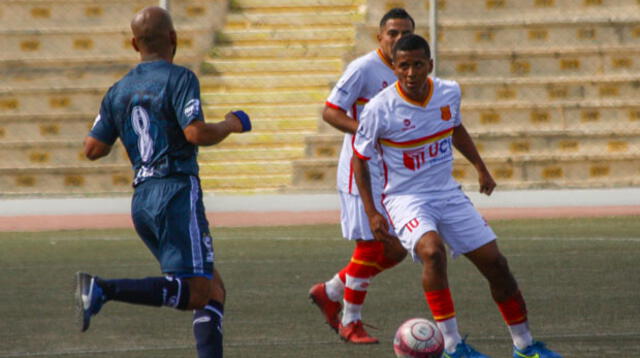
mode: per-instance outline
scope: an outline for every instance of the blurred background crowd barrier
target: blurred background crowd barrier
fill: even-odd
[[[458,81],[463,91],[463,120],[502,189],[640,187],[640,0],[437,0],[437,76]],[[342,134],[322,123],[320,113],[329,92],[350,60],[375,48],[379,19],[391,7],[405,7],[417,21],[417,33],[429,38],[430,0],[173,0],[168,3],[178,31],[179,45],[176,62],[195,70],[200,76],[205,114],[209,121],[218,121],[228,110],[242,108],[253,116],[255,130],[247,135],[233,136],[220,145],[199,151],[204,191],[240,193],[314,191],[331,191],[335,186],[335,173]],[[0,4],[0,138],[0,196],[31,195],[104,195],[130,192],[132,175],[125,153],[119,143],[109,157],[97,163],[83,159],[81,142],[92,124],[104,92],[139,60],[131,47],[129,21],[142,7],[159,4],[157,0],[3,0]],[[475,171],[458,154],[453,175],[467,188],[476,187]]]

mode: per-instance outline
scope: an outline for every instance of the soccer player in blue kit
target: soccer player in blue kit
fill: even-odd
[[[169,12],[159,7],[147,7],[136,14],[131,23],[133,47],[140,53],[141,62],[119,81],[111,87],[103,99],[99,113],[84,144],[85,157],[95,160],[107,155],[118,136],[126,148],[135,173],[133,182],[134,192],[131,207],[133,221],[136,231],[160,264],[164,277],[151,277],[139,279],[104,279],[81,272],[76,274],[76,301],[81,331],[88,329],[91,318],[99,312],[103,304],[111,300],[152,306],[167,306],[182,310],[194,310],[193,327],[199,357],[222,357],[222,323],[225,289],[219,273],[214,268],[214,255],[212,241],[202,199],[197,160],[198,146],[217,144],[230,134],[248,131],[252,128],[249,118],[242,110],[228,113],[223,121],[215,123],[205,123],[200,101],[199,81],[192,71],[172,63],[176,51],[177,37]]]

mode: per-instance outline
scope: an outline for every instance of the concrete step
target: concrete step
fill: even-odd
[[[7,195],[72,194],[80,194],[84,195],[91,194],[101,195],[106,194],[131,193],[131,168],[127,165],[109,165],[105,164],[78,166],[67,165],[55,166],[42,166],[31,168],[14,168],[0,169],[0,191],[3,195]]]
[[[462,108],[463,123],[470,131],[493,131],[498,132],[521,131],[524,127],[528,130],[601,130],[605,128],[609,130],[635,130],[640,128],[640,107],[635,100],[555,100],[538,102],[522,101],[499,102],[493,103],[483,103],[467,101]]]
[[[259,92],[279,90],[289,91],[294,90],[323,90],[329,92],[333,85],[339,78],[339,73],[331,74],[274,74],[270,75],[254,74],[223,75],[219,77],[207,76],[202,79],[201,84],[203,92],[215,91],[230,92],[249,92],[247,91]]]
[[[564,131],[558,130],[527,130],[522,128],[518,131],[502,132],[490,131],[469,131],[480,153],[484,156],[508,156],[514,158],[525,158],[534,159],[551,155],[580,156],[610,154],[618,153],[622,155],[640,155],[640,128],[623,132],[608,129]],[[312,158],[337,160],[342,147],[343,137],[338,134],[316,134],[305,138],[305,154],[306,158]]]
[[[61,29],[55,32],[43,30],[17,31],[3,34],[0,30],[0,47],[4,49],[0,56],[0,60],[28,59],[45,57],[50,58],[81,58],[95,56],[125,56],[138,57],[131,44],[131,32],[125,28],[113,28],[105,29],[93,28],[83,31],[79,29]],[[209,49],[213,36],[210,26],[201,28],[191,28],[181,31],[178,39],[179,51],[182,55],[192,55],[203,54]]]
[[[34,89],[4,89],[0,90],[0,108],[5,114],[38,113],[61,114],[75,112],[83,112],[98,111],[100,102],[104,94],[106,89],[87,86],[83,88],[42,88]]]
[[[258,191],[272,191],[283,190],[291,184],[291,174],[286,174],[284,175],[263,175],[259,176],[249,175],[227,176],[201,176],[201,181],[203,190],[208,192],[227,191],[249,191],[253,192]]]
[[[79,137],[74,140],[20,140],[10,139],[0,141],[0,168],[34,168],[42,166],[53,166],[68,165],[79,166],[91,163],[84,155],[82,141],[83,137]],[[108,156],[101,159],[100,164],[125,164],[129,162],[124,148],[119,143],[113,147],[111,152]]]
[[[3,16],[2,24],[8,28],[18,28],[31,29],[40,27],[93,26],[99,26],[128,25],[135,13],[147,6],[157,4],[146,0],[116,0],[102,3],[93,1],[81,0],[66,0],[62,3],[38,0],[5,0],[0,3],[0,14],[10,14],[10,16]],[[227,3],[221,1],[181,0],[171,3],[171,9],[173,21],[178,27],[184,24],[204,23],[213,24],[223,19]]]
[[[253,118],[257,119],[262,118],[273,118],[277,117],[282,118],[288,118],[315,117],[319,116],[322,110],[322,103],[316,104],[299,104],[277,105],[248,105],[242,108],[246,112]],[[206,117],[214,121],[218,118],[222,119],[226,113],[233,109],[228,106],[216,106],[210,105],[204,107]]]
[[[353,46],[347,43],[343,44],[317,44],[307,45],[295,43],[287,46],[269,45],[243,46],[223,46],[213,48],[210,53],[213,57],[217,57],[225,59],[260,59],[285,58],[289,59],[294,58],[320,58],[324,59],[328,58],[332,59],[336,58],[340,58],[346,53],[352,50]]]
[[[624,100],[636,98],[640,95],[640,89],[636,84],[640,80],[640,76],[631,74],[629,75],[589,76],[504,78],[462,78],[458,81],[462,89],[463,97],[463,103],[469,100],[476,101],[528,101],[537,102],[543,100],[583,100],[606,99],[620,99]]]
[[[292,167],[291,161],[285,160],[280,161],[270,160],[263,161],[247,161],[237,162],[233,161],[223,162],[200,162],[200,174],[205,177],[214,176],[220,177],[227,176],[252,176],[275,175],[290,175]]]
[[[90,83],[92,87],[107,89],[116,81],[122,77],[134,66],[133,62],[129,63],[115,64],[89,64],[83,63],[76,66],[72,64],[65,64],[61,63],[57,65],[35,64],[31,66],[24,64],[17,66],[4,64],[0,63],[0,91],[7,88],[15,89],[19,90],[24,89],[39,89],[43,87],[54,88],[77,88],[85,86]]]
[[[289,12],[296,11],[300,12],[305,11],[312,12],[341,9],[344,11],[352,10],[364,3],[364,0],[287,0],[286,2],[281,0],[238,0],[234,2],[234,9],[245,13],[253,11],[263,13],[276,12],[280,12],[284,11]]]
[[[314,132],[310,131],[296,131],[298,132],[274,133],[245,133],[230,136],[216,146],[218,148],[261,148],[274,148],[285,147],[289,145],[300,145],[304,142],[304,138]]]
[[[640,155],[622,156],[614,154],[595,156],[582,156],[560,155],[541,156],[536,158],[514,158],[510,156],[497,157],[485,156],[484,160],[498,184],[499,190],[512,189],[537,188],[607,187],[618,186],[631,186],[640,184],[638,177],[640,170]],[[337,160],[323,159],[305,159],[294,162],[293,188],[298,189],[329,190],[335,188],[335,183]],[[477,175],[474,168],[463,159],[458,156],[454,163],[453,176],[466,188],[477,188]]]
[[[205,164],[216,162],[227,162],[232,160],[236,162],[253,161],[290,161],[296,159],[301,159],[304,155],[304,149],[303,145],[291,145],[275,148],[232,148],[228,149],[212,147],[214,148],[204,147],[200,149],[198,158],[200,163]]]
[[[284,46],[294,44],[317,44],[321,43],[344,44],[352,44],[355,38],[355,28],[352,26],[341,26],[334,28],[302,28],[295,31],[288,29],[250,29],[226,30],[216,36],[216,42],[219,44],[232,44],[236,46],[277,45]]]
[[[438,63],[438,74],[442,77],[452,77],[456,78],[485,76],[502,77],[521,77],[530,76],[535,77],[538,73],[547,76],[585,76],[627,74],[636,73],[640,67],[640,62],[635,59],[636,55],[640,52],[640,46],[582,46],[571,48],[567,47],[559,48],[552,47],[546,48],[529,48],[490,50],[482,51],[462,49],[443,49],[440,53],[440,59]]]
[[[301,90],[297,91],[283,91],[265,92],[259,93],[253,92],[244,93],[240,92],[228,93],[204,93],[202,97],[204,105],[225,105],[239,107],[251,105],[261,105],[265,104],[276,105],[280,104],[285,105],[292,103],[305,104],[320,104],[324,102],[329,94],[329,90]]]
[[[224,76],[244,74],[270,75],[291,74],[301,75],[306,74],[340,74],[343,68],[343,62],[340,58],[328,59],[309,59],[305,58],[300,60],[292,59],[262,60],[244,60],[206,59],[203,64],[202,68],[202,72],[206,75],[224,74]],[[202,76],[201,82],[207,79],[208,76]]]
[[[635,0],[544,0],[522,1],[494,0],[488,0],[476,3],[470,6],[468,2],[461,0],[447,0],[439,3],[439,15],[443,18],[460,18],[460,12],[465,13],[468,18],[507,18],[511,17],[532,19],[548,17],[569,17],[568,13],[575,16],[601,16],[605,14],[612,16],[637,13],[638,5]]]
[[[363,16],[353,11],[349,12],[339,11],[326,11],[321,12],[287,12],[286,17],[279,13],[230,13],[227,17],[225,26],[225,30],[263,28],[274,29],[281,29],[285,28],[292,29],[296,29],[308,27],[324,27],[351,26],[361,20]]]

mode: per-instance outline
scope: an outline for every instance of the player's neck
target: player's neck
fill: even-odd
[[[163,60],[167,62],[172,63],[173,61],[173,56],[169,54],[168,54],[146,53],[148,54],[141,54],[140,58],[142,63],[143,62],[151,62]]]
[[[411,90],[407,89],[406,87],[402,86],[402,89],[406,96],[412,100],[421,103],[425,101],[429,95],[430,89],[430,85],[429,81],[425,81],[424,85],[419,89]]]

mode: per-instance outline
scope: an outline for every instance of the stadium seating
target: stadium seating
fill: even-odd
[[[608,187],[640,184],[640,107],[636,99],[640,93],[638,82],[640,43],[640,2],[633,0],[484,0],[471,3],[463,0],[439,0],[437,76],[458,80],[463,92],[463,120],[502,188],[573,187]],[[307,157],[294,163],[294,185],[301,188],[329,187],[334,185],[337,156],[341,143],[341,135],[335,132],[324,132],[306,139]],[[392,6],[405,6],[417,20],[417,33],[428,37],[428,1],[371,1],[367,2],[366,22],[358,27],[356,53],[365,53],[376,46],[377,20]],[[474,187],[477,179],[474,171],[457,152],[454,175],[466,186]]]
[[[3,195],[22,194],[116,193],[129,191],[132,174],[124,150],[117,144],[110,156],[98,162],[88,162],[82,154],[82,140],[91,126],[99,108],[101,98],[109,86],[129,70],[138,61],[137,56],[131,47],[129,23],[133,15],[145,6],[159,4],[154,0],[113,0],[105,3],[86,0],[5,0],[0,3],[0,82],[0,191]],[[226,12],[227,1],[193,0],[172,1],[172,11],[178,32],[179,49],[177,62],[197,70],[212,43],[214,32],[222,26]]]
[[[438,0],[439,14],[437,76],[458,80],[463,92],[463,119],[502,188],[578,187],[640,185],[640,59],[640,2],[636,0],[477,0]],[[170,5],[179,34],[178,62],[195,70],[200,76],[206,116],[211,122],[222,118],[227,111],[241,108],[253,116],[254,132],[230,137],[219,146],[200,149],[200,160],[204,189],[210,192],[272,192],[306,190],[333,190],[342,135],[321,121],[320,113],[329,91],[350,60],[378,46],[375,37],[379,18],[392,6],[405,6],[417,21],[417,32],[428,37],[428,0],[173,0]],[[130,46],[129,20],[142,7],[159,3],[155,0],[113,0],[105,3],[88,0],[4,0],[0,2],[0,142],[0,195],[49,194],[97,194],[130,192],[131,173],[126,154],[118,144],[109,158],[91,163],[82,157],[82,139],[92,124],[104,91],[138,61]],[[456,161],[454,174],[466,186],[472,188],[476,181],[474,170],[461,158]]]
[[[206,115],[211,121],[220,118],[231,108],[242,108],[253,117],[254,132],[230,137],[215,148],[202,148],[200,156],[203,186],[207,191],[258,192],[272,192],[292,189],[292,160],[304,158],[304,140],[319,130],[319,113],[333,82],[337,80],[343,68],[344,58],[353,50],[355,31],[353,24],[361,21],[358,12],[359,0],[291,0],[287,1],[265,0],[237,0],[227,18],[227,22],[216,38],[217,45],[203,65],[201,79]]]

